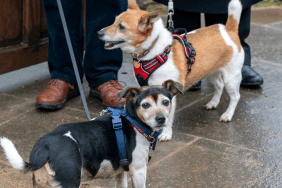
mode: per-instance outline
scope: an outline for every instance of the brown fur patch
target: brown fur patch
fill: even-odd
[[[140,10],[139,6],[137,5],[136,0],[128,0],[128,8],[131,9],[135,9]]]
[[[46,163],[43,167],[38,170],[37,170],[33,172],[33,176],[35,185],[36,188],[51,188],[49,187],[57,188],[61,188],[61,187],[58,182],[54,181],[53,178],[55,174],[55,173],[51,168],[49,164],[50,163]]]
[[[239,53],[240,51],[241,53],[241,44],[238,34],[238,23],[234,17],[235,16],[231,15],[228,18],[228,20],[226,24],[226,29],[229,35],[233,42],[237,45]]]
[[[231,59],[233,55],[233,50],[231,46],[228,46],[222,37],[218,25],[213,25],[211,26],[196,30],[196,33],[187,34],[187,41],[191,42],[196,51],[195,62],[192,66],[192,70],[185,79],[185,83],[183,83],[183,76],[186,76],[187,70],[186,58],[183,51],[183,47],[180,47],[178,43],[174,43],[172,48],[173,56],[174,63],[179,71],[180,77],[180,83],[184,85],[186,88],[191,86],[199,81],[209,75],[216,70],[222,67],[225,67]]]
[[[124,12],[118,16],[113,24],[105,28],[104,29],[105,34],[111,37],[117,37],[121,39],[125,39],[128,41],[133,41],[130,45],[134,47],[134,48],[138,48],[147,38],[151,36],[151,34],[153,26],[149,29],[148,29],[144,32],[140,32],[138,29],[139,22],[141,21],[142,16],[144,16],[149,13],[148,12],[140,10],[134,9],[129,9],[125,12]],[[123,31],[119,31],[118,26],[119,23],[123,23],[126,29]]]
[[[173,53],[173,61],[175,65],[178,70],[179,74],[179,80],[177,81],[183,85],[185,85],[185,81],[187,72],[187,60],[185,55],[184,54],[184,49],[181,43],[176,39],[174,39],[173,43],[173,47],[172,45],[171,49]]]

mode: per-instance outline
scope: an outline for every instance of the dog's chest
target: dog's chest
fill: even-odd
[[[172,55],[173,57],[172,51],[169,55],[168,53],[168,59],[166,63],[158,68],[157,70],[153,72],[148,81],[148,84],[151,85],[162,85],[162,83],[166,80],[171,79],[175,81],[179,81],[179,72],[174,63],[173,64],[173,60]]]

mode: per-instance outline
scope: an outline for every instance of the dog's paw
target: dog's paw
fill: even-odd
[[[209,110],[217,107],[219,102],[217,102],[212,100],[206,105],[206,109]]]
[[[158,139],[160,142],[165,142],[172,139],[172,128],[170,127],[164,127],[162,132]]]
[[[172,136],[171,134],[161,134],[158,139],[160,142],[165,142],[171,140]]]
[[[232,121],[231,120],[233,115],[229,113],[226,112],[221,116],[219,121],[224,122]]]

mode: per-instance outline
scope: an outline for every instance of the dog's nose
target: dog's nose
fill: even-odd
[[[97,32],[99,38],[102,38],[104,35],[105,34],[103,29],[101,29],[101,30]]]
[[[161,124],[163,124],[165,121],[165,116],[162,114],[160,114],[156,116],[156,121]]]

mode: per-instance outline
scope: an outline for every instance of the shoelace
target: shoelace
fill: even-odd
[[[107,87],[105,86],[109,87],[113,87],[119,90],[120,90],[126,86],[126,83],[124,87],[121,86],[118,81],[114,80],[111,80],[102,85],[103,87]]]
[[[55,85],[55,86],[59,86],[59,80],[57,79],[52,79],[48,84],[48,86]],[[74,85],[72,85],[68,83],[68,86],[72,89],[74,89]]]

